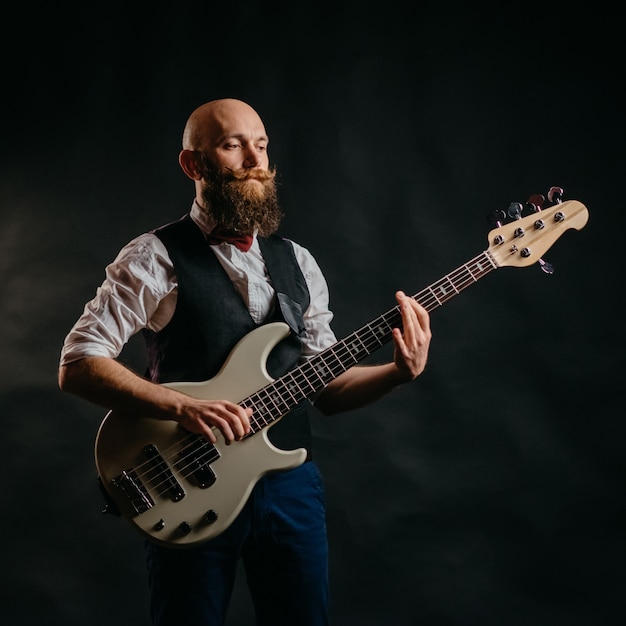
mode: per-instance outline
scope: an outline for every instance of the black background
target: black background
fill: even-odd
[[[177,164],[182,129],[189,113],[202,102],[221,97],[243,98],[261,113],[271,138],[270,156],[280,172],[280,194],[287,215],[281,231],[313,251],[329,281],[336,334],[342,337],[393,306],[395,289],[415,293],[487,248],[488,213],[558,185],[589,208],[590,220],[582,231],[567,231],[544,256],[556,269],[551,277],[534,267],[500,269],[432,314],[433,340],[428,368],[419,380],[368,408],[332,418],[315,417],[316,455],[326,479],[331,560],[332,617],[334,626],[513,626],[624,624],[624,543],[623,286],[622,274],[624,102],[619,19],[596,4],[583,7],[517,4],[485,9],[472,4],[375,2],[243,3],[86,3],[69,9],[53,3],[22,3],[3,18],[0,207],[2,484],[2,612],[10,624],[148,624],[142,541],[122,520],[102,515],[93,459],[93,440],[105,411],[57,390],[56,369],[63,338],[103,278],[103,268],[132,236],[184,214],[194,191]],[[252,624],[244,585],[238,581],[228,626]],[[141,358],[132,342],[124,359],[131,365]],[[391,356],[384,348],[374,361]]]

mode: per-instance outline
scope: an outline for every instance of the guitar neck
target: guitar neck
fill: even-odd
[[[357,364],[390,341],[392,337],[392,329],[401,325],[402,319],[399,306],[396,306],[289,372],[256,392],[241,402],[241,406],[254,408],[254,412],[251,420],[252,434],[277,420],[304,400],[312,398],[328,384],[351,367]],[[442,305],[494,269],[498,267],[488,250],[473,259],[411,297],[429,312]]]

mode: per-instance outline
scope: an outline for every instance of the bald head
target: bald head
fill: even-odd
[[[187,122],[183,133],[182,146],[183,150],[195,150],[204,151],[215,147],[221,141],[231,135],[235,136],[245,133],[267,139],[265,129],[261,118],[251,106],[240,100],[227,98],[211,101],[202,105],[192,112]]]

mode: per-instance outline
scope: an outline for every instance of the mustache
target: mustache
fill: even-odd
[[[258,168],[242,168],[238,169],[229,169],[224,173],[232,180],[243,181],[253,179],[261,182],[265,182],[274,180],[276,176],[276,170],[273,168],[266,170]]]

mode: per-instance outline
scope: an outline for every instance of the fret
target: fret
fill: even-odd
[[[371,353],[380,347],[385,343],[384,338],[385,337],[381,338],[369,325],[364,333],[363,341],[368,353],[372,354]]]
[[[311,390],[315,391],[321,387],[320,383],[324,383],[324,378],[320,375],[320,371],[317,365],[319,358],[314,358],[309,360],[306,364],[306,370],[310,375],[306,380],[310,382]]]
[[[474,271],[472,269],[471,265],[466,265],[467,270],[474,282],[477,282],[478,278],[474,275]],[[478,261],[474,263],[474,266],[478,269],[479,273],[479,278],[480,276],[480,272],[481,266],[479,262]]]
[[[435,299],[439,306],[440,304],[440,307],[443,303],[437,296],[432,287],[429,287],[428,289]]]
[[[433,310],[436,306],[440,306],[441,304],[437,299],[434,293],[430,287],[427,288],[415,296],[414,295],[414,299],[428,311]]]
[[[269,394],[269,396],[273,403],[275,408],[277,409],[279,413],[283,413],[285,409],[289,408],[289,404],[284,400],[282,396],[278,391],[279,382],[273,386],[273,392]]]
[[[433,285],[433,293],[437,299],[440,305],[444,303],[453,296],[458,293],[454,288],[451,290],[445,285],[451,284],[449,279],[445,277]]]
[[[385,342],[386,338],[390,335],[392,328],[383,318],[379,318],[368,325],[372,333],[376,338],[376,339],[381,347]]]
[[[253,414],[253,419],[255,426],[253,429],[255,432],[268,425],[280,416],[274,416],[262,399],[258,393],[253,397],[257,399],[255,400],[250,407],[254,409]]]
[[[271,414],[278,413],[279,406],[275,402],[276,398],[274,392],[276,384],[274,384],[265,387],[258,391],[259,397],[263,397],[264,404],[267,409]]]
[[[380,317],[385,321],[389,329],[389,331],[386,336],[386,341],[390,340],[392,335],[390,330],[394,327],[398,326],[401,322],[401,314],[398,305]],[[418,299],[415,296],[414,299]]]
[[[346,371],[347,367],[343,363],[337,352],[337,348],[338,344],[335,344],[321,353],[321,354],[312,358],[315,359],[320,358],[324,360],[332,376],[331,380]]]
[[[305,391],[301,382],[300,387],[305,392],[305,396],[307,397],[316,392],[318,388],[309,379],[306,374],[306,370],[311,369],[311,365],[310,361],[305,363],[298,368],[298,372],[301,374],[305,384],[309,391]]]
[[[331,373],[326,364],[322,358],[315,358],[311,364],[312,370],[316,373],[318,377],[321,382],[325,382],[332,379]]]
[[[360,361],[360,354],[362,347],[362,345],[357,335],[353,333],[348,339],[343,342],[349,354],[352,358],[355,364]]]
[[[304,396],[298,386],[293,379],[293,377],[286,375],[285,377],[278,380],[274,385],[278,388],[279,386],[284,389],[284,393],[288,394],[289,397],[294,405],[298,403]],[[299,398],[299,394],[303,396]]]
[[[260,402],[261,406],[260,416],[265,424],[271,423],[272,419],[273,413],[271,408],[261,396],[260,394],[257,394],[258,401]]]
[[[463,266],[463,268],[465,271],[466,275],[469,275],[469,280],[470,278],[471,282],[476,282],[477,280],[474,274],[474,272],[472,268],[480,268],[480,264],[475,262],[476,263],[469,263]]]
[[[450,279],[453,285],[455,292],[454,296],[460,293],[469,283],[473,282],[473,278],[466,268],[460,268],[454,277],[453,276],[454,280],[452,280],[452,274]],[[470,281],[468,284],[468,276]]]
[[[484,253],[472,261],[478,270],[479,273],[478,278],[480,278],[492,270],[497,268],[492,256],[488,252],[484,252]]]
[[[455,295],[459,293],[460,290],[458,289],[457,288],[453,280],[452,280],[450,275],[446,277],[446,278],[448,282],[452,287],[452,288],[455,293]]]

